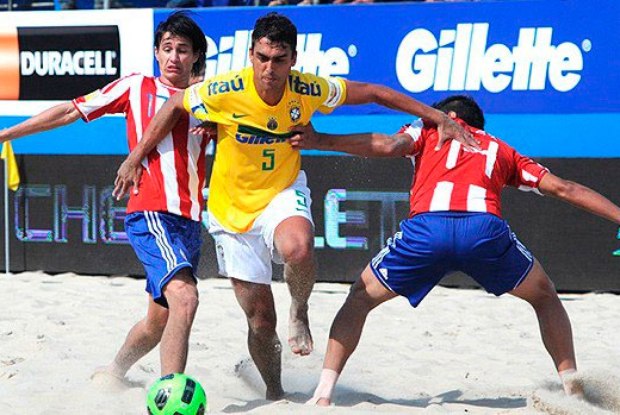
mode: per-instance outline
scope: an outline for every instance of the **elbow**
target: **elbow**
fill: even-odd
[[[571,181],[565,180],[559,180],[551,190],[551,194],[556,197],[562,199],[566,200],[571,198],[571,196],[575,194],[578,190],[579,186],[577,183]]]

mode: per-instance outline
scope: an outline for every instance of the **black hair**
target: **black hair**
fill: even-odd
[[[270,12],[260,18],[256,21],[252,35],[252,48],[254,44],[262,38],[266,38],[273,43],[289,46],[294,54],[296,53],[297,37],[297,29],[290,19],[280,13],[274,12]]]
[[[192,65],[192,75],[197,76],[204,70],[206,58],[207,45],[205,36],[203,32],[196,22],[184,11],[178,11],[171,14],[166,20],[161,22],[158,26],[155,33],[154,46],[158,49],[165,33],[169,33],[173,35],[188,38],[191,42],[193,52],[198,54],[198,60]]]
[[[472,97],[465,95],[454,95],[433,104],[433,107],[445,113],[448,113],[452,111],[456,113],[457,117],[461,119],[474,128],[484,129],[485,121],[483,111]]]

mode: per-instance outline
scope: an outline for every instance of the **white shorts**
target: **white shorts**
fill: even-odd
[[[307,186],[307,181],[305,172],[301,170],[296,180],[292,185],[275,196],[262,213],[258,216],[250,230],[244,233],[235,233],[224,228],[213,215],[209,214],[209,232],[214,239],[220,275],[254,283],[265,284],[270,284],[272,279],[272,261],[279,264],[284,262],[274,246],[274,233],[277,226],[286,219],[295,216],[301,216],[307,219],[314,227],[310,210],[311,204],[310,190]]]

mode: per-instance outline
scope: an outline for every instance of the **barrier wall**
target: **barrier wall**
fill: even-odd
[[[298,70],[385,84],[429,103],[455,93],[473,94],[487,112],[488,130],[550,167],[556,174],[591,185],[620,204],[615,178],[620,172],[620,75],[620,61],[615,50],[620,34],[613,17],[620,15],[620,5],[613,1],[597,1],[597,7],[584,7],[583,1],[533,1],[355,6],[324,6],[279,9],[298,25]],[[110,192],[115,172],[127,150],[123,117],[111,116],[88,126],[82,122],[14,142],[23,179],[19,192],[10,195],[11,267],[13,271],[42,269],[51,272],[71,271],[92,274],[140,274],[144,273],[126,241],[122,224],[124,205],[111,200]],[[128,10],[122,11],[14,13],[0,15],[0,26],[10,28],[2,38],[15,40],[0,64],[0,72],[11,76],[0,87],[0,127],[14,124],[54,104],[87,92],[114,78],[134,72],[153,73],[153,29],[171,10]],[[411,178],[410,164],[402,160],[368,160],[308,151],[303,158],[313,193],[313,213],[317,227],[316,241],[321,280],[352,281],[406,215],[406,194]],[[620,230],[609,223],[547,198],[506,191],[504,213],[521,239],[539,258],[561,290],[619,290]],[[208,37],[207,76],[246,65],[251,27],[265,8],[197,9],[195,16]],[[315,117],[316,128],[334,132],[369,131],[392,132],[412,118],[373,105],[338,109],[333,115]],[[210,277],[216,273],[212,242],[207,235],[200,274]],[[464,286],[471,282],[458,276],[453,282]]]

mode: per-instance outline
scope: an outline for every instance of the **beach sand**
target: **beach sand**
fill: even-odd
[[[310,302],[310,316],[316,351],[309,357],[295,357],[284,345],[283,362],[283,383],[288,396],[278,403],[264,400],[264,388],[246,350],[246,322],[226,279],[199,280],[200,303],[191,338],[187,372],[200,381],[207,393],[210,413],[290,414],[536,414],[589,414],[620,413],[620,296],[609,294],[560,295],[572,320],[577,358],[586,391],[587,403],[564,396],[551,360],[541,342],[534,312],[526,303],[509,296],[497,298],[482,291],[436,287],[418,309],[413,309],[401,297],[381,306],[370,315],[359,346],[343,372],[334,395],[335,407],[321,408],[302,405],[310,396],[319,376],[331,323],[348,290],[348,284],[317,283]],[[68,414],[145,414],[146,389],[159,375],[158,348],[137,363],[128,373],[125,387],[90,379],[94,369],[111,361],[131,326],[145,315],[147,300],[143,280],[62,274],[22,273],[0,277],[0,415]],[[278,332],[285,346],[289,298],[285,284],[273,283],[279,319]]]

